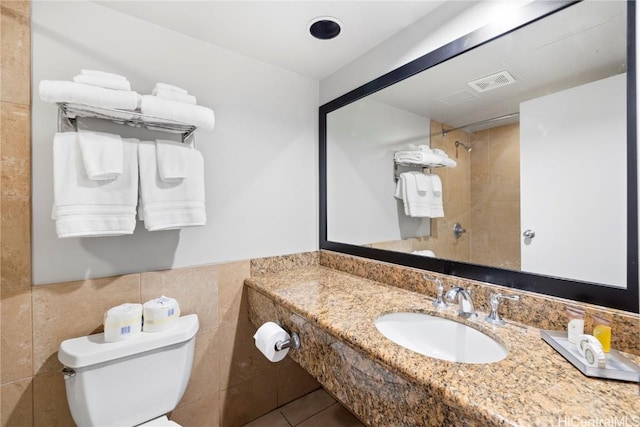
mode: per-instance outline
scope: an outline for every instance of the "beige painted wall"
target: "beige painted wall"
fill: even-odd
[[[0,323],[1,335],[0,360],[0,419],[3,426],[74,426],[67,404],[57,347],[65,339],[102,331],[102,315],[108,308],[126,302],[143,302],[163,294],[178,299],[184,314],[197,313],[201,323],[196,339],[196,352],[191,380],[183,399],[170,417],[185,426],[239,426],[318,387],[317,382],[288,358],[277,364],[268,363],[254,347],[252,338],[255,328],[249,323],[243,282],[251,273],[258,274],[269,267],[270,260],[242,261],[55,284],[33,287],[31,275],[31,151],[30,118],[31,91],[30,84],[30,3],[26,1],[0,2],[0,77],[1,117],[0,124],[1,179],[0,184]],[[317,262],[317,253],[310,253],[301,262]],[[275,266],[285,268],[287,263],[275,260]]]

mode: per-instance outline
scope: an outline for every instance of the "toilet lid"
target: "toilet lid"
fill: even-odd
[[[179,424],[173,421],[169,420],[166,416],[162,416],[162,417],[157,418],[147,422],[139,425],[138,427],[181,427]]]

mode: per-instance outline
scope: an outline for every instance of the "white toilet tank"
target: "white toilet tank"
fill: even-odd
[[[195,335],[199,327],[197,314],[181,316],[169,330],[158,332],[144,332],[137,336],[118,342],[105,342],[103,333],[67,340],[61,343],[57,357],[65,367],[65,383],[68,403],[75,423],[79,426],[134,426],[161,416],[173,410],[181,399],[187,386],[193,364]]]

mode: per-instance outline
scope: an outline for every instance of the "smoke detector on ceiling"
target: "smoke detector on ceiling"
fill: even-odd
[[[468,83],[468,85],[478,92],[485,92],[515,83],[515,79],[508,71],[504,70],[497,73],[477,79]]]

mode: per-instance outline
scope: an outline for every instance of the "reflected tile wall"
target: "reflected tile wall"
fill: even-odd
[[[504,268],[520,270],[520,173],[519,124],[515,123],[469,134],[473,149],[471,153],[471,222],[470,227],[472,231],[471,242],[470,262]]]
[[[437,257],[451,259],[469,259],[470,253],[470,243],[472,236],[470,224],[470,153],[461,147],[454,147],[457,140],[469,146],[469,134],[461,130],[451,131],[442,136],[442,129],[448,126],[432,119],[430,126],[431,132],[431,148],[443,150],[448,156],[457,162],[457,166],[453,168],[442,168],[432,169],[430,173],[438,175],[442,182],[443,205],[445,217],[431,219],[431,236],[427,239],[425,248],[433,251]],[[455,223],[460,223],[462,227],[469,230],[458,238],[453,235],[453,228]]]

